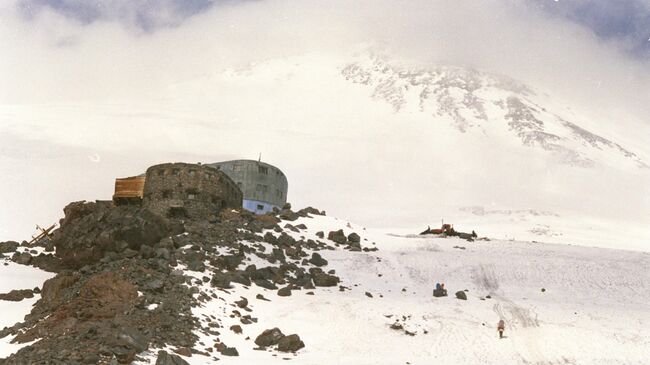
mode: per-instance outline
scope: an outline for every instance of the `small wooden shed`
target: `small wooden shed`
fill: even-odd
[[[136,177],[118,178],[115,181],[115,191],[113,197],[113,201],[116,205],[127,204],[139,204],[142,202],[145,182],[145,176],[134,176]]]

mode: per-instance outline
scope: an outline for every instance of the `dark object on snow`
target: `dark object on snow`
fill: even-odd
[[[436,297],[443,297],[448,295],[446,289],[442,289],[438,290],[434,290],[433,292],[433,296]]]
[[[453,235],[455,232],[453,228],[453,225],[449,224],[442,224],[441,228],[437,229],[431,229],[430,226],[424,231],[420,233],[421,235],[430,234],[442,234]]]
[[[459,299],[463,300],[467,300],[467,297],[465,292],[463,291],[459,291],[455,293],[456,298]]]
[[[473,241],[478,237],[475,231],[472,231],[472,233],[468,233],[460,232],[456,231],[451,224],[442,224],[441,228],[437,229],[431,229],[430,226],[424,231],[419,234],[421,235],[432,234],[448,236],[456,236],[462,239],[465,239],[469,241]]]
[[[435,297],[439,297],[448,296],[447,291],[444,287],[444,284],[437,283],[436,286],[436,287],[433,291],[433,296]]]

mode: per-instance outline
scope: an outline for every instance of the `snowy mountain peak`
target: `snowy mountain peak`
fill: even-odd
[[[436,123],[445,122],[462,133],[477,133],[500,138],[495,143],[511,142],[514,137],[522,145],[540,149],[559,157],[563,163],[583,167],[590,167],[599,162],[616,164],[623,159],[645,169],[649,167],[639,156],[616,142],[580,126],[584,122],[566,108],[559,106],[547,96],[535,91],[530,87],[508,77],[494,75],[466,68],[442,66],[435,67],[419,66],[405,66],[370,51],[354,62],[347,64],[340,73],[348,81],[368,88],[373,99],[387,102],[395,112],[412,111],[429,114]]]

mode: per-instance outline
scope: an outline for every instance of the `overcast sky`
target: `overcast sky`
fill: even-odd
[[[231,158],[256,158],[260,151],[275,164],[290,169],[290,199],[301,203],[330,202],[338,214],[361,220],[364,224],[384,223],[362,215],[358,207],[346,209],[345,201],[334,202],[338,193],[372,209],[377,194],[389,194],[399,201],[398,186],[365,192],[342,183],[322,192],[301,187],[299,178],[311,174],[333,184],[356,173],[352,167],[330,167],[333,176],[321,176],[309,166],[326,155],[322,151],[311,154],[288,151],[286,135],[300,139],[303,126],[280,119],[289,115],[257,115],[255,109],[290,98],[272,89],[268,96],[251,89],[228,105],[220,105],[215,95],[230,97],[218,84],[223,70],[241,70],[254,63],[312,55],[345,59],[359,45],[380,45],[399,57],[420,63],[467,66],[509,76],[544,90],[568,106],[608,123],[622,140],[636,140],[650,131],[650,1],[646,0],[540,0],[320,1],[259,0],[253,1],[164,0],[11,0],[0,2],[0,172],[5,177],[0,186],[0,239],[26,235],[35,223],[44,224],[60,216],[63,204],[76,199],[110,198],[113,177],[139,173],[152,163],[175,160],[211,162]],[[344,162],[344,149],[356,142],[355,158],[358,163],[378,152],[370,140],[362,144],[336,135],[337,130],[314,130],[309,138],[331,137],[332,142],[320,141]],[[294,117],[307,125],[334,113],[339,106],[323,105],[322,109],[302,110],[298,100],[316,92],[304,86],[299,86],[288,106],[297,110]],[[270,140],[246,136],[252,130],[271,130],[280,137]],[[327,85],[327,80],[316,80],[319,87]],[[396,167],[399,161],[389,161],[386,166]],[[262,91],[268,80],[258,80]],[[243,104],[237,115],[237,101]]]
[[[156,1],[144,0],[21,0],[15,5],[25,19],[34,19],[39,12],[46,10],[54,11],[83,24],[89,24],[99,21],[112,21],[119,22],[125,26],[148,32],[153,32],[161,28],[178,26],[195,15],[210,11],[216,7],[227,5],[235,5],[246,0],[160,0]],[[586,27],[601,39],[624,43],[624,47],[634,56],[642,58],[650,57],[650,2],[642,0],[531,0],[523,2],[525,6],[538,9],[544,12],[550,17],[560,18]]]

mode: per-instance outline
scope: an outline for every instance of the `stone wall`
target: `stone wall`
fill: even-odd
[[[214,168],[204,165],[180,163],[167,163],[153,166],[147,169],[144,190],[143,207],[161,215],[172,218],[181,218],[185,217],[196,219],[204,218],[217,213],[224,208],[240,208],[242,204],[242,193],[235,183],[224,173]]]

